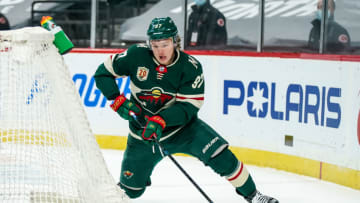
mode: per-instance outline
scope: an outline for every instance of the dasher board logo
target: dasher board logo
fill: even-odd
[[[143,81],[147,80],[147,78],[149,73],[149,69],[145,67],[138,67],[136,77],[137,75],[137,77],[139,81]]]

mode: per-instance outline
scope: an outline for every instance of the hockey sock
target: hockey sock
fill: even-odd
[[[256,187],[254,181],[252,179],[251,175],[249,175],[247,180],[242,186],[238,187],[236,187],[236,192],[241,195],[245,197],[247,197],[251,195],[256,189]]]
[[[231,174],[226,176],[227,180],[236,188],[237,193],[245,197],[246,197],[253,193],[256,189],[255,183],[254,182],[251,176],[246,168],[243,163],[237,160],[237,165],[235,169],[233,170]]]
[[[237,193],[245,197],[246,197],[253,193],[256,189],[256,187],[251,176],[242,162],[238,161],[234,154],[227,148],[219,154],[213,158],[209,160],[208,165],[216,172],[222,176],[225,176],[228,181],[236,188]]]
[[[219,154],[213,158],[209,160],[208,165],[216,172],[222,176],[225,176],[228,181],[235,187],[237,192],[245,197],[249,196],[250,194],[254,192],[256,188],[251,176],[242,162],[238,161],[234,154],[227,148]]]

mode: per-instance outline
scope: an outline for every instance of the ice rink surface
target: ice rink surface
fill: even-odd
[[[275,197],[282,203],[360,203],[360,191],[332,183],[313,178],[269,168],[264,168],[250,165],[246,165],[258,188],[261,192]],[[153,173],[152,178],[152,184],[140,198],[132,200],[132,203],[206,203],[208,202],[167,156],[163,161],[158,164]],[[240,196],[236,194],[233,187],[223,178],[214,173],[209,167],[205,167],[201,162],[191,157],[173,156],[179,163],[215,203],[247,203]],[[123,151],[114,150],[102,150],[106,162],[111,173],[117,182],[119,180],[120,170]]]

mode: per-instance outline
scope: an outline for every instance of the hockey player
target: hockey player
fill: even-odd
[[[154,168],[163,158],[162,154],[154,141],[156,138],[162,145],[169,153],[184,153],[196,157],[206,165],[210,167],[218,174],[225,177],[235,188],[236,192],[252,203],[277,203],[276,199],[264,195],[258,192],[251,176],[242,162],[238,160],[228,148],[229,143],[196,115],[204,101],[204,78],[201,63],[192,56],[180,51],[180,41],[177,28],[170,17],[153,19],[147,31],[149,39],[148,45],[133,45],[124,52],[110,56],[106,61],[99,66],[94,76],[97,86],[109,100],[114,100],[110,107],[123,118],[129,121],[130,131],[121,167],[121,172],[119,185],[131,199],[140,197],[151,183],[150,177]],[[130,76],[131,98],[127,99],[119,90],[115,78]],[[139,120],[134,119],[131,115],[134,112]]]

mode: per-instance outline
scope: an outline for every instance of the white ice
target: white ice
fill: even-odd
[[[276,197],[282,203],[360,203],[360,191],[343,186],[313,178],[269,168],[264,168],[250,165],[246,165],[255,182],[260,192]],[[206,203],[208,202],[202,195],[182,173],[168,157],[161,161],[154,170],[151,178],[152,184],[140,198],[132,200],[132,203]],[[173,156],[194,180],[215,203],[247,203],[240,196],[236,194],[233,187],[223,178],[214,173],[209,167],[205,167],[201,162],[191,157]],[[117,182],[119,179],[121,163],[123,152],[116,150],[102,150],[107,164],[111,173]]]

